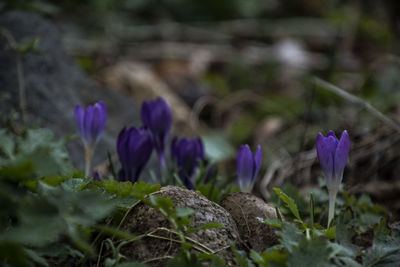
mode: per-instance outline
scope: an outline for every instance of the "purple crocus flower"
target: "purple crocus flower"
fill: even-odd
[[[198,160],[204,160],[204,147],[202,142],[200,138],[196,137],[189,139],[185,138],[179,139],[175,136],[171,144],[171,158],[176,162],[178,169],[178,174],[180,178],[188,189],[192,190],[195,188],[191,178],[195,171],[198,166]]]
[[[153,145],[150,133],[144,129],[137,129],[134,127],[129,128],[124,128],[120,133],[118,137],[117,144],[117,151],[122,167],[122,168],[119,174],[119,181],[127,181],[136,182],[139,177],[141,172],[147,163],[150,158],[153,149]]]
[[[329,195],[329,203],[328,226],[333,218],[334,214],[334,210],[336,197],[340,184],[343,178],[343,174],[345,166],[347,161],[350,148],[350,142],[348,134],[346,130],[344,130],[341,136],[340,140],[338,140],[333,131],[329,131],[325,138],[321,133],[318,134],[316,142],[316,146],[318,158],[326,180],[326,184],[328,189]]]
[[[164,153],[165,143],[171,129],[172,123],[172,114],[171,109],[169,105],[162,97],[158,97],[156,100],[147,102],[145,101],[143,102],[141,110],[141,118],[144,126],[150,130],[153,140],[154,146],[159,158],[161,166],[165,168],[165,162]]]
[[[262,154],[260,145],[257,146],[257,150],[254,156],[248,145],[242,145],[238,151],[237,160],[237,171],[238,175],[239,187],[242,192],[251,192],[261,166],[262,160]]]
[[[77,125],[81,135],[85,150],[85,173],[86,177],[89,174],[91,158],[97,143],[100,139],[103,132],[107,117],[107,112],[104,103],[101,101],[92,106],[88,106],[85,111],[80,104],[77,105],[74,112]]]
[[[344,169],[347,161],[350,147],[350,142],[348,134],[346,130],[344,130],[339,141],[333,131],[329,131],[325,138],[321,133],[318,134],[316,142],[316,146],[318,158],[325,177],[328,190],[335,190],[337,191],[342,180],[343,176]]]

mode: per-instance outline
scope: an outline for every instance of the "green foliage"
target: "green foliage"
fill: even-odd
[[[295,217],[298,221],[302,222],[297,206],[294,200],[285,194],[281,189],[277,188],[273,188],[274,191],[279,195],[280,199],[284,202],[291,212]]]
[[[394,266],[400,264],[400,253],[399,255],[400,247],[400,236],[399,232],[395,232],[391,234],[388,228],[386,219],[382,219],[380,223],[375,227],[374,232],[373,244],[371,248],[366,251],[363,255],[362,259],[365,266]]]
[[[220,223],[212,222],[196,227],[191,227],[191,217],[196,211],[186,206],[176,207],[171,199],[158,196],[160,186],[139,182],[135,183],[125,182],[120,183],[109,178],[99,181],[83,177],[82,173],[72,169],[64,146],[66,141],[55,141],[51,132],[45,129],[29,129],[18,136],[5,130],[0,131],[0,264],[15,266],[49,266],[48,260],[53,259],[60,263],[69,259],[84,266],[99,259],[104,266],[147,266],[136,262],[127,262],[120,249],[129,242],[136,242],[142,237],[121,231],[118,226],[126,213],[141,201],[150,205],[164,215],[174,228],[169,231],[179,237],[181,245],[180,254],[169,261],[167,266],[225,266],[226,262],[215,254],[193,254],[191,250],[193,245],[187,235],[200,230],[223,227]],[[337,214],[332,227],[325,229],[320,221],[326,219],[327,196],[325,191],[313,190],[308,201],[296,191],[295,187],[286,185],[282,189],[274,188],[275,194],[272,199],[277,206],[277,218],[259,218],[260,222],[276,228],[280,243],[260,253],[253,251],[247,252],[236,249],[233,243],[231,248],[238,263],[242,266],[319,266],[395,266],[399,264],[400,236],[398,232],[391,231],[383,217],[389,213],[382,207],[374,204],[368,196],[362,194],[358,199],[341,188],[337,201]],[[211,200],[218,201],[227,193],[235,190],[231,178],[223,182],[217,172],[205,185],[206,166],[201,166],[196,183],[197,189]],[[361,245],[354,240],[365,240],[369,241]]]

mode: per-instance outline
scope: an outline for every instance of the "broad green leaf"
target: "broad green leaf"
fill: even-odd
[[[278,264],[284,266],[286,265],[287,253],[281,250],[272,250],[267,252],[263,252],[261,255],[256,252],[252,250],[250,254],[251,259],[261,266],[269,266],[272,264]],[[276,265],[271,265],[274,266]]]
[[[274,191],[278,194],[280,198],[287,206],[295,217],[300,221],[302,221],[296,204],[293,199],[288,196],[279,188],[273,188]]]
[[[302,238],[297,246],[293,247],[292,252],[288,255],[287,262],[287,266],[292,267],[298,267],[321,266],[325,266],[329,264],[329,259],[331,252],[331,250],[328,244],[327,240],[321,239],[321,238],[309,240]]]
[[[398,266],[400,263],[400,233],[396,232],[390,233],[390,232],[387,226],[387,219],[382,219],[380,223],[376,227],[374,230],[373,246],[363,255],[362,259],[365,266]]]
[[[293,252],[293,248],[297,246],[299,241],[303,238],[303,234],[299,232],[296,226],[292,223],[287,222],[283,222],[282,225],[282,229],[276,233],[280,237],[281,243],[289,252]]]

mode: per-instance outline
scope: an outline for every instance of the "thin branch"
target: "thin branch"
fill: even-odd
[[[354,104],[358,105],[363,108],[367,110],[383,122],[385,123],[392,128],[397,131],[400,132],[400,127],[398,123],[386,116],[378,110],[371,105],[371,104],[360,98],[351,94],[340,88],[328,82],[317,77],[315,77],[314,80],[317,85],[341,97]]]

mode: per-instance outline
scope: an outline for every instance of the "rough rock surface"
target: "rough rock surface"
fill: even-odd
[[[210,222],[216,222],[221,223],[225,227],[208,229],[192,233],[188,236],[209,248],[225,259],[228,264],[235,267],[237,264],[232,253],[229,248],[229,240],[239,242],[239,234],[235,223],[229,213],[217,204],[200,195],[193,191],[173,186],[167,186],[160,189],[158,196],[171,198],[176,207],[187,206],[197,211],[191,218],[192,222],[191,227],[198,227]],[[146,237],[137,242],[130,243],[121,249],[122,254],[126,256],[130,259],[148,263],[152,266],[164,266],[169,257],[179,254],[180,244],[167,239],[179,239],[176,235],[162,230],[157,230],[153,234],[160,237]],[[121,228],[137,235],[149,233],[159,228],[163,227],[171,229],[170,223],[163,215],[153,208],[145,204],[141,203],[132,209],[122,224]]]
[[[25,88],[27,117],[26,121],[29,125],[52,128],[57,137],[63,137],[77,132],[73,112],[75,105],[79,103],[86,105],[102,100],[106,103],[108,118],[105,132],[94,156],[93,163],[97,164],[105,160],[107,150],[114,152],[116,136],[124,125],[129,126],[133,125],[140,126],[139,109],[125,94],[106,89],[97,85],[86,77],[78,67],[75,62],[65,51],[62,44],[58,28],[50,22],[35,14],[23,12],[9,12],[0,15],[0,27],[2,34],[0,34],[0,127],[3,120],[13,111],[20,112],[19,103],[18,77],[16,63],[16,53],[11,47],[5,36],[4,32],[10,35],[18,43],[26,43],[36,38],[40,39],[36,51],[23,54],[21,58]],[[82,168],[83,164],[82,156],[83,150],[80,140],[76,139],[67,146],[75,167]]]
[[[261,199],[253,195],[246,193],[238,192],[229,195],[221,201],[221,206],[227,210],[232,216],[236,223],[241,238],[245,245],[254,250],[260,253],[264,251],[265,249],[270,247],[279,243],[277,235],[275,233],[276,228],[271,227],[261,223],[256,217],[265,218],[276,218],[276,212],[273,205],[266,203]]]

